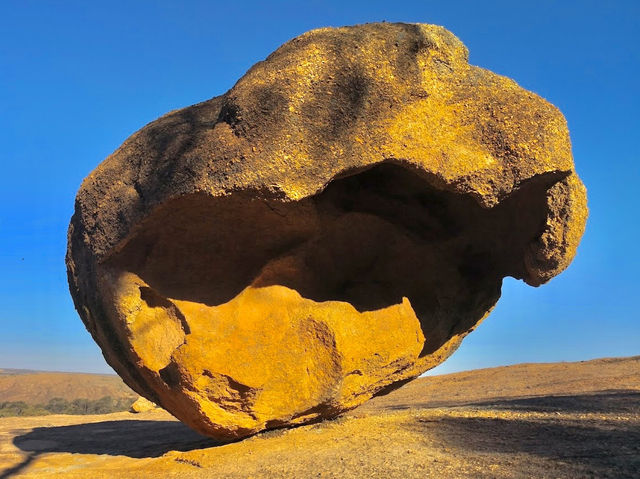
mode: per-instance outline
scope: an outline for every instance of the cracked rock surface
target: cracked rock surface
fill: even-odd
[[[566,121],[554,106],[509,79],[468,64],[466,47],[452,34],[439,26],[384,23],[314,30],[292,40],[253,67],[226,94],[164,116],[134,134],[86,178],[79,191],[69,230],[67,261],[70,288],[78,312],[109,363],[133,389],[200,432],[219,439],[240,438],[264,429],[309,422],[337,415],[414,378],[445,360],[492,309],[499,297],[502,279],[509,275],[538,287],[565,269],[575,254],[587,218],[586,191],[575,173]]]

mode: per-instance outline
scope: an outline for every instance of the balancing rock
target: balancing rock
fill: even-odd
[[[584,230],[587,214],[585,189],[575,172],[565,118],[554,106],[509,79],[468,64],[468,49],[442,26],[383,23],[314,30],[284,44],[265,60],[256,64],[226,94],[163,116],[135,133],[82,182],[69,230],[67,260],[70,289],[79,314],[107,360],[129,386],[198,431],[219,439],[239,438],[270,428],[304,423],[335,416],[412,379],[445,360],[491,310],[500,296],[502,279],[508,275],[538,287],[569,266]]]

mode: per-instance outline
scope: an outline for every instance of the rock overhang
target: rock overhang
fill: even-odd
[[[586,193],[574,170],[566,122],[557,108],[505,78],[467,64],[467,48],[440,26],[400,24],[373,24],[313,31],[292,40],[254,67],[225,95],[166,115],[136,133],[86,179],[80,191],[70,229],[68,260],[71,291],[81,316],[111,365],[135,389],[202,432],[219,437],[239,437],[264,428],[304,422],[336,414],[441,362],[491,309],[499,297],[502,277],[509,275],[539,286],[568,266],[582,234],[586,215]]]

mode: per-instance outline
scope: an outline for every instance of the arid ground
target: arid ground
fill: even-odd
[[[0,479],[15,477],[49,478],[58,477],[81,478],[236,478],[261,477],[456,478],[463,477],[522,478],[640,477],[640,357],[605,359],[575,363],[528,364],[422,378],[331,421],[285,430],[270,431],[236,443],[218,444],[195,433],[163,411],[140,414],[123,413],[89,416],[57,415],[0,419]]]

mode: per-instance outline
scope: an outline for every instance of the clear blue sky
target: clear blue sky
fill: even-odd
[[[638,310],[640,213],[639,103],[640,67],[640,2],[564,1],[362,1],[303,2],[33,1],[7,0],[0,2],[0,160],[2,167],[0,195],[0,367],[106,372],[108,368],[74,310],[67,287],[64,259],[67,225],[73,209],[74,196],[83,178],[134,131],[166,112],[224,93],[246,70],[284,42],[310,29],[385,20],[441,24],[453,32],[470,48],[470,62],[508,76],[557,105],[568,119],[577,169],[588,189],[591,216],[576,260],[565,273],[538,289],[507,278],[496,310],[437,372],[515,363],[571,360],[640,354],[640,325]]]

